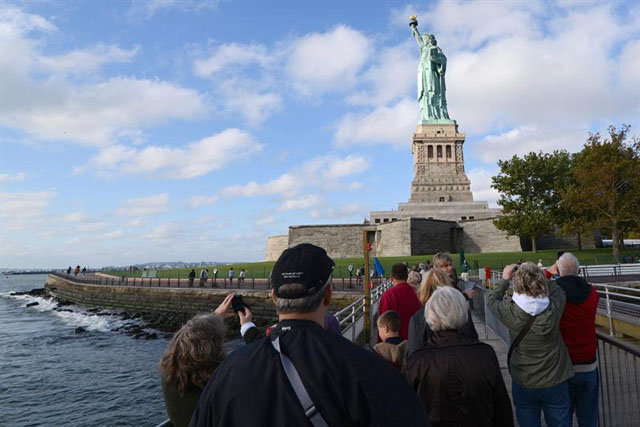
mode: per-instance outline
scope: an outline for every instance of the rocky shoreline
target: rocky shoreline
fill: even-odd
[[[86,313],[98,316],[116,316],[125,321],[130,321],[112,331],[125,333],[135,339],[158,339],[158,333],[144,329],[150,329],[168,334],[174,333],[194,315],[186,313],[174,312],[159,313],[155,312],[135,312],[103,309],[98,307],[86,308]],[[12,296],[23,295],[42,298],[56,302],[57,307],[53,310],[61,312],[74,312],[66,306],[77,305],[49,294],[45,288],[37,288],[23,292],[11,292]],[[227,327],[226,340],[240,339],[239,329],[240,331],[239,319],[235,316],[225,321]],[[264,332],[271,322],[254,320],[259,329]],[[83,327],[75,328],[75,333],[82,333],[87,332]],[[38,301],[25,304],[29,307],[39,305]]]

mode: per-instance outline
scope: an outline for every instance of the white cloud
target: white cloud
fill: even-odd
[[[487,163],[494,163],[500,160],[508,159],[514,155],[522,156],[533,151],[551,152],[558,149],[564,149],[572,152],[579,151],[586,139],[587,135],[586,131],[582,129],[546,129],[531,125],[527,125],[501,133],[488,135],[479,141],[474,142],[470,151],[473,157]]]
[[[358,220],[368,218],[369,214],[369,210],[368,208],[357,203],[351,203],[335,208],[330,208],[322,210],[312,210],[309,214],[310,219],[327,219],[331,220],[340,219],[347,219]]]
[[[322,203],[322,199],[319,195],[315,194],[305,194],[298,197],[286,200],[283,201],[279,208],[279,211],[295,210],[302,209],[308,209],[316,207]]]
[[[495,189],[491,188],[491,178],[499,173],[499,170],[495,168],[494,169],[474,168],[467,173],[468,176],[471,182],[471,188],[473,195],[475,201],[485,201],[489,202],[490,207],[497,207],[496,203],[499,198],[499,194]]]
[[[389,144],[399,147],[410,147],[412,135],[416,128],[419,117],[418,104],[408,99],[403,99],[390,107],[382,106],[369,113],[361,114],[347,114],[337,123],[333,141],[339,146],[345,146],[353,144],[371,145],[382,144]]]
[[[252,181],[245,185],[237,185],[226,187],[221,191],[221,195],[225,197],[236,197],[241,196],[245,197],[266,196],[277,194],[290,195],[296,194],[304,187],[305,183],[298,179],[298,177],[289,173],[285,173],[274,179],[262,184]]]
[[[266,227],[266,226],[274,224],[277,220],[272,216],[264,216],[255,221],[255,225],[258,227]]]
[[[104,233],[101,237],[108,240],[117,239],[125,236],[125,233],[121,230],[116,230],[112,232]]]
[[[74,212],[63,216],[63,221],[68,222],[73,222],[73,223],[85,221],[86,220],[86,216],[83,212],[79,211],[78,212]]]
[[[265,46],[257,44],[250,44],[230,43],[221,45],[214,50],[208,58],[200,59],[195,60],[193,65],[194,73],[201,77],[207,77],[220,72],[231,66],[246,66],[256,64],[263,67],[268,65],[272,60],[271,56],[269,55]]]
[[[88,232],[90,233],[106,229],[109,225],[107,222],[95,220],[87,220],[86,222],[76,225],[75,230],[79,232]]]
[[[326,33],[314,33],[300,38],[293,43],[291,54],[286,68],[296,90],[303,94],[309,95],[321,93],[325,91],[339,89],[349,89],[356,81],[356,76],[372,53],[373,46],[368,38],[358,31],[343,25],[339,25]]]
[[[144,234],[144,238],[154,241],[168,241],[174,238],[179,235],[179,231],[178,226],[174,223],[167,223],[156,226],[149,232]]]
[[[76,50],[57,56],[43,56],[38,58],[41,65],[55,74],[76,74],[93,73],[103,65],[108,63],[119,62],[129,62],[137,53],[139,49],[135,48],[128,50],[119,48],[118,46],[100,44],[92,48]]]
[[[209,205],[213,204],[217,202],[219,198],[217,195],[211,195],[207,196],[192,196],[190,199],[189,204],[190,208],[194,209],[202,206]]]
[[[16,182],[20,182],[25,180],[27,176],[25,172],[20,172],[16,173],[0,173],[0,183]]]
[[[224,110],[230,113],[239,113],[245,118],[247,125],[254,126],[260,125],[272,115],[281,110],[283,106],[283,97],[271,89],[270,85],[264,82],[248,79],[244,79],[233,77],[221,82],[217,89],[223,100]]]
[[[384,48],[375,56],[373,64],[360,77],[361,81],[366,87],[347,97],[347,101],[354,104],[371,105],[377,107],[407,96],[407,94],[415,90],[417,56],[415,44],[406,42],[395,46]]]
[[[261,184],[254,181],[244,185],[236,185],[224,188],[220,193],[223,197],[248,197],[277,195],[284,201],[280,208],[288,206],[296,206],[301,203],[299,196],[303,190],[307,192],[312,188],[318,191],[337,190],[350,190],[359,188],[361,183],[345,183],[340,179],[365,172],[370,166],[370,161],[363,156],[351,155],[344,157],[340,157],[334,154],[330,154],[312,159],[274,179]],[[315,200],[314,198],[307,198],[306,203]]]
[[[187,145],[181,148],[149,145],[141,148],[129,148],[121,145],[117,145],[104,148],[84,165],[76,167],[73,172],[80,173],[87,171],[94,171],[105,176],[110,176],[114,173],[118,173],[130,175],[155,174],[177,179],[187,179],[197,177],[230,165],[234,161],[251,155],[262,150],[262,146],[249,134],[238,129],[228,129]]]
[[[50,203],[57,195],[57,191],[46,190],[41,191],[25,192],[0,193],[0,224],[2,224],[1,230],[4,232],[36,228],[38,224],[46,219],[46,210]]]
[[[167,211],[170,199],[167,193],[160,194],[126,200],[121,203],[121,207],[116,212],[117,215],[122,216],[142,216],[158,214]]]
[[[137,49],[126,50],[115,46],[99,45],[54,56],[45,56],[46,38],[38,39],[31,33],[53,33],[57,28],[44,18],[22,12],[14,8],[0,10],[0,31],[3,35],[0,39],[0,67],[3,71],[3,77],[0,81],[0,97],[3,101],[0,118],[4,126],[25,131],[29,134],[43,140],[61,140],[90,145],[108,145],[120,140],[126,140],[137,134],[145,127],[175,119],[190,119],[200,116],[207,111],[203,98],[196,91],[163,81],[128,77],[114,77],[104,80],[93,78],[85,82],[67,78],[67,74],[90,73],[106,63],[128,61],[135,55]]]

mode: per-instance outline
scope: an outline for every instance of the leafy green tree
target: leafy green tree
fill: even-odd
[[[619,130],[612,126],[608,128],[609,137],[603,139],[600,133],[590,134],[582,151],[575,155],[573,169],[574,182],[563,195],[565,202],[578,211],[590,213],[594,225],[610,230],[613,243],[613,257],[619,261],[620,242],[624,233],[638,229],[640,214],[640,142],[636,139],[630,143],[626,141],[630,126],[624,124]]]
[[[494,223],[497,228],[505,231],[509,234],[531,239],[533,252],[537,251],[535,237],[554,231],[560,215],[558,210],[561,205],[561,192],[571,181],[570,167],[572,158],[568,152],[561,150],[552,153],[532,152],[521,158],[515,155],[509,160],[499,161],[500,173],[492,178],[492,187],[501,193],[498,203],[502,208],[502,213]]]

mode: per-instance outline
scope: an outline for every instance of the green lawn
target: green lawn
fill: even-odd
[[[478,253],[468,253],[464,256],[473,268],[476,261],[479,267],[489,266],[493,269],[502,269],[505,265],[518,262],[520,259],[536,262],[541,259],[545,266],[552,264],[556,258],[557,250],[546,250],[535,252]],[[247,271],[247,278],[267,278],[273,266],[273,261],[265,262],[243,263],[205,267],[199,267],[195,269],[198,278],[201,268],[208,268],[210,278],[213,278],[213,268],[219,269],[218,278],[222,279],[228,277],[228,271],[230,267],[234,267],[236,279],[242,267]],[[610,248],[602,249],[592,249],[580,251],[570,251],[578,257],[582,265],[613,263],[612,251]],[[417,256],[405,257],[382,257],[380,260],[387,275],[393,264],[400,262],[407,262],[412,266],[432,258],[433,254]],[[349,277],[348,265],[358,266],[363,265],[363,258],[345,258],[336,260],[335,277]],[[187,278],[191,268],[181,269],[157,270],[157,276],[163,278]],[[141,277],[141,271],[133,274],[121,271],[111,271],[107,273],[120,276]],[[622,251],[621,256],[640,255],[640,249],[635,248]],[[459,266],[459,254],[452,254],[455,266]],[[373,269],[373,257],[370,264]]]

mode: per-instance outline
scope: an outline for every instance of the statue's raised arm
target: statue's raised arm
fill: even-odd
[[[417,29],[417,15],[412,15],[410,18],[410,26],[415,39],[419,47],[422,48],[424,44],[422,40],[422,37]]]

